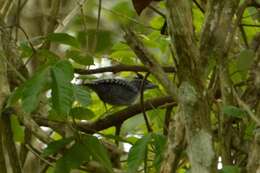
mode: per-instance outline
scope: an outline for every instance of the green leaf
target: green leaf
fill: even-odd
[[[48,145],[43,151],[42,156],[44,157],[57,153],[67,145],[72,142],[73,138],[65,138],[55,141],[52,142],[48,144]]]
[[[27,42],[22,42],[20,45],[19,50],[21,50],[21,57],[23,58],[27,58],[32,56],[33,52],[32,48],[29,46]]]
[[[246,112],[244,110],[234,106],[230,105],[225,105],[222,110],[224,113],[225,114],[232,117],[241,118],[246,115]]]
[[[88,90],[83,88],[83,87],[77,85],[73,85],[74,94],[75,100],[79,102],[82,106],[86,106],[90,104],[91,102],[91,96]]]
[[[24,87],[23,85],[17,88],[12,92],[8,98],[8,99],[6,107],[10,107],[14,105],[22,96],[23,94]]]
[[[239,70],[241,71],[248,70],[253,62],[254,56],[255,54],[253,50],[249,49],[245,49],[241,51],[238,57],[237,65]]]
[[[17,116],[11,116],[11,126],[15,141],[22,142],[24,142],[24,129],[20,124],[18,120]]]
[[[70,115],[76,119],[83,120],[89,120],[95,117],[94,111],[93,113],[90,109],[89,109],[81,107],[74,107],[76,108],[72,108],[70,111]]]
[[[57,161],[54,173],[70,173],[70,170],[73,169],[79,168],[80,165],[90,160],[90,156],[88,151],[85,146],[81,143],[76,142],[72,147],[67,150],[61,158]]]
[[[113,168],[112,170],[112,165],[111,163],[107,152],[103,145],[102,145],[96,137],[89,135],[85,135],[83,139],[84,145],[86,149],[87,150],[88,150],[91,155],[94,159],[94,160],[98,161],[101,165],[105,167],[105,168],[108,172],[109,173],[114,173]]]
[[[237,68],[243,79],[245,78],[247,73],[253,62],[254,56],[255,54],[253,50],[247,49],[245,49],[241,51],[238,57],[237,62]]]
[[[147,152],[147,148],[152,136],[150,135],[152,134],[148,134],[140,139],[134,144],[130,150],[127,161],[128,165],[128,168],[127,173],[135,173],[137,172],[139,167],[144,160]]]
[[[51,96],[52,94],[52,99],[53,109],[56,110],[58,114],[67,115],[68,115],[74,100],[74,94],[72,85],[70,81],[73,79],[73,70],[72,66],[69,61],[63,60],[54,65],[51,70],[52,82],[52,91]]]
[[[94,60],[92,56],[88,55],[85,55],[83,54],[79,51],[73,50],[69,50],[71,51],[67,51],[66,54],[66,58],[69,58],[73,60],[79,64],[86,65],[86,66],[91,65],[95,64],[94,63]]]
[[[86,39],[87,38],[88,45],[86,45],[88,49],[88,50],[92,50],[94,47],[96,52],[103,52],[107,50],[112,47],[113,43],[113,41],[112,37],[114,33],[112,31],[106,30],[99,30],[97,33],[96,29],[90,29],[86,31],[88,32],[82,33],[81,34],[81,38],[84,34]],[[96,43],[96,45],[92,45],[95,43]]]
[[[153,144],[154,144],[155,153],[154,160],[154,164],[157,171],[158,172],[159,172],[161,163],[163,159],[163,155],[166,143],[166,137],[162,135],[158,134],[152,134],[152,136],[154,140]]]
[[[38,104],[39,100],[39,96],[41,92],[44,88],[47,82],[47,76],[49,71],[49,67],[46,67],[42,69],[34,74],[31,79],[27,80],[23,86],[22,93],[22,106],[25,111],[30,113],[31,112],[35,110]],[[19,90],[18,88],[18,95],[20,91],[21,92],[20,88]]]
[[[45,60],[47,59],[50,64],[53,64],[57,62],[60,58],[60,57],[51,51],[47,49],[39,49],[41,50],[37,50],[37,54],[40,59],[44,61]]]
[[[59,114],[55,111],[57,110],[52,109],[48,111],[48,118],[49,120],[60,121],[64,121],[62,122],[66,121],[66,118],[68,117],[63,116],[59,116]]]
[[[62,44],[68,45],[76,48],[80,48],[80,45],[77,39],[74,37],[66,33],[50,33],[52,34],[48,34],[46,38],[48,41],[55,42]]]
[[[226,165],[225,164],[220,172],[223,173],[240,173],[240,168],[236,166]]]

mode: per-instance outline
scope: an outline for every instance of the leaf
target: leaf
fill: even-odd
[[[163,159],[163,155],[166,143],[166,137],[162,135],[157,134],[153,134],[152,136],[154,140],[153,144],[154,144],[155,151],[154,162],[155,167],[157,171],[158,172],[159,172],[161,163]]]
[[[88,55],[81,55],[83,54],[79,51],[73,50],[69,50],[71,51],[67,51],[66,54],[66,58],[69,58],[73,60],[79,64],[85,65],[89,66],[87,65],[92,65],[94,64],[94,60],[92,56]]]
[[[47,59],[50,64],[54,64],[55,63],[60,59],[58,55],[57,55],[51,51],[47,49],[39,49],[41,50],[37,50],[37,53],[38,57],[42,59],[43,61]]]
[[[150,135],[152,134],[148,134],[140,139],[134,144],[130,150],[127,161],[128,165],[128,168],[127,173],[136,173],[139,167],[143,161],[144,161],[147,150],[147,148],[152,136]]]
[[[48,111],[48,118],[49,120],[60,121],[64,121],[62,122],[66,121],[66,118],[68,117],[63,116],[59,116],[59,114],[55,111],[57,110],[52,109]]]
[[[52,91],[51,96],[52,94],[52,99],[53,109],[57,111],[58,114],[67,115],[69,114],[69,111],[71,107],[74,100],[74,94],[72,84],[69,82],[72,80],[73,76],[73,70],[72,66],[69,61],[63,60],[54,65],[51,70],[52,82]]]
[[[76,108],[72,108],[70,111],[70,116],[71,116],[77,119],[82,120],[89,120],[95,117],[95,114],[89,109],[82,107],[74,107]]]
[[[18,120],[17,116],[11,116],[11,126],[15,141],[22,142],[24,142],[24,129],[20,124]]]
[[[88,90],[87,90],[82,87],[77,85],[73,85],[74,94],[75,100],[77,100],[82,106],[86,106],[90,104],[91,102],[91,96]]]
[[[244,110],[234,106],[230,105],[226,105],[224,106],[222,111],[227,115],[232,117],[241,118],[246,115],[246,112]]]
[[[253,62],[254,56],[255,54],[253,50],[247,49],[245,49],[241,51],[238,57],[237,62],[237,68],[242,77],[244,77],[245,78],[247,73]]]
[[[240,173],[240,168],[236,166],[226,165],[225,164],[220,172],[221,173]]]
[[[90,156],[88,151],[82,143],[79,143],[77,142],[63,154],[63,156],[57,161],[54,173],[70,173],[70,170],[73,169],[79,168],[80,165],[90,160]]]
[[[84,145],[85,147],[89,152],[93,158],[97,161],[103,166],[104,166],[106,170],[110,173],[114,173],[111,162],[108,156],[108,154],[105,148],[104,147],[99,141],[96,137],[89,135],[85,135],[83,139]]]
[[[132,0],[133,5],[135,9],[139,16],[143,10],[147,7],[149,6],[149,4],[153,1],[151,0]]]
[[[22,96],[24,88],[23,84],[22,86],[21,86],[17,88],[12,92],[8,98],[6,107],[10,107],[14,105]]]
[[[22,102],[22,106],[25,111],[30,113],[31,112],[35,110],[38,104],[39,100],[39,96],[41,92],[44,88],[46,83],[47,83],[47,78],[46,78],[49,71],[49,67],[46,67],[42,69],[34,74],[31,79],[27,80],[23,86],[23,89],[21,89],[17,90],[18,94],[22,91],[22,98],[21,96]]]
[[[19,50],[21,50],[21,57],[24,58],[31,57],[33,53],[33,51],[31,47],[29,46],[27,42],[21,42],[20,47],[19,45]]]
[[[76,48],[80,48],[80,45],[77,39],[70,35],[66,33],[51,33],[49,34],[48,34],[46,38],[48,41],[55,42],[62,44],[68,45]]]
[[[46,157],[53,154],[57,153],[63,148],[67,145],[72,142],[73,138],[65,138],[55,141],[52,142],[48,144],[48,145],[43,151],[42,156],[45,157]]]
[[[93,49],[93,43],[96,42],[95,51],[98,52],[103,52],[107,50],[112,47],[113,43],[113,41],[112,37],[114,33],[112,31],[104,30],[99,30],[98,32],[94,29],[90,29],[86,31],[84,34],[86,39],[87,38],[88,45],[86,45],[89,50]],[[82,32],[81,37],[83,34]]]

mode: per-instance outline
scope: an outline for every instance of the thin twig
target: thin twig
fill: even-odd
[[[149,123],[148,117],[145,110],[144,105],[144,81],[146,81],[150,73],[148,72],[145,76],[142,81],[141,86],[140,94],[141,94],[140,98],[140,102],[142,109],[143,116],[144,118],[148,133],[153,131],[152,128]]]
[[[98,41],[98,37],[100,24],[101,16],[102,2],[102,0],[99,0],[98,11],[97,23],[96,28],[94,39],[94,42],[92,46],[92,52],[93,54],[96,50],[97,45]]]
[[[52,167],[56,166],[54,164],[50,162],[46,159],[42,157],[40,152],[32,146],[28,144],[26,144],[27,149],[38,158],[45,163],[50,166]]]

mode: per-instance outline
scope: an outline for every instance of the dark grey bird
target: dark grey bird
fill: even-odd
[[[143,90],[152,89],[157,87],[158,86],[154,84],[148,80],[144,80],[142,76],[143,75],[138,75],[138,76],[131,80],[115,78],[105,79],[99,79],[88,83],[84,83],[84,85],[95,91],[101,100],[105,103],[107,103],[113,105],[130,105],[135,102],[139,95],[141,90],[142,85],[143,86]]]

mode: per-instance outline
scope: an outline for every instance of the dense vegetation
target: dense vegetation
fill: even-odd
[[[151,173],[155,172],[166,173],[213,173],[217,172],[230,173],[260,173],[260,28],[260,0],[254,0],[112,0],[100,1],[80,0],[75,1],[63,0],[0,0],[0,124],[0,173],[63,173],[76,172],[103,173],[133,173],[138,172]],[[96,93],[80,84],[97,79],[118,77],[132,79],[138,72],[158,86],[158,88],[141,93],[137,102],[128,106],[105,106]]]

